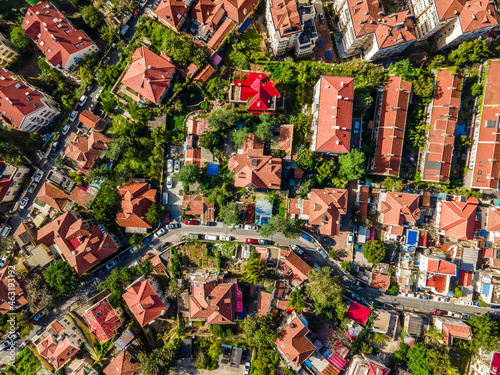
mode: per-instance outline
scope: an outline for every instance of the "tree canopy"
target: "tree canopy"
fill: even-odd
[[[364,175],[365,171],[365,155],[361,152],[356,149],[352,149],[349,153],[341,155],[338,162],[339,164],[339,176],[349,181],[358,179]]]
[[[427,351],[427,347],[422,343],[417,343],[411,348],[407,352],[407,358],[408,362],[407,365],[409,370],[415,375],[429,375],[431,371],[430,364],[429,366],[429,361],[426,355]]]
[[[30,39],[26,34],[24,29],[20,26],[16,26],[11,30],[10,37],[12,44],[17,48],[22,51],[26,50],[30,45]]]
[[[344,289],[342,285],[342,280],[340,276],[332,276],[330,267],[324,267],[319,271],[313,269],[310,271],[308,276],[309,282],[306,287],[306,294],[317,304],[324,307],[334,307],[338,304],[341,304],[344,292]]]
[[[43,273],[44,278],[48,285],[52,287],[59,292],[62,296],[71,296],[75,294],[78,289],[78,275],[74,270],[64,259],[58,259],[51,262],[47,268]]]
[[[238,208],[238,206],[236,202],[229,202],[220,208],[219,214],[219,218],[223,218],[222,219],[225,225],[229,226],[237,224],[240,222],[240,212]]]
[[[233,142],[235,150],[236,149],[240,148],[248,138],[248,129],[244,126],[234,132],[231,137],[231,138]]]
[[[156,348],[149,352],[143,351],[138,354],[138,359],[141,364],[143,374],[147,375],[168,374],[175,358],[180,344],[181,339],[178,336],[170,339],[167,343],[160,348]]]
[[[175,180],[180,181],[184,184],[187,185],[191,185],[198,181],[199,180],[201,176],[201,172],[199,166],[195,164],[190,163],[187,163],[183,164],[179,171],[175,176]]]
[[[157,204],[152,204],[147,211],[145,216],[146,220],[150,223],[155,223],[161,220],[163,211],[161,205]]]
[[[92,28],[97,28],[103,21],[103,17],[95,7],[91,5],[89,5],[82,8],[81,7],[81,12],[84,22]]]
[[[96,220],[108,223],[115,221],[116,214],[118,210],[118,206],[120,201],[120,197],[116,186],[111,182],[105,181],[100,188],[98,193],[93,201],[91,205]]]
[[[209,113],[207,117],[207,120],[210,126],[210,130],[218,132],[224,132],[230,129],[235,127],[238,120],[238,115],[236,112],[228,110],[216,110]]]
[[[369,262],[375,265],[381,262],[385,257],[386,253],[386,249],[385,245],[381,242],[377,240],[373,240],[371,241],[367,241],[363,249],[363,254],[367,260]]]
[[[276,120],[275,116],[272,116],[268,114],[263,114],[259,115],[259,122],[256,127],[255,131],[255,135],[259,138],[265,142],[269,141],[271,137],[273,134],[272,130],[273,128],[276,124]]]
[[[259,257],[250,257],[246,263],[243,268],[243,276],[244,274],[243,280],[250,284],[260,284],[267,272],[267,266],[265,262]]]
[[[298,165],[302,168],[306,170],[309,170],[314,169],[315,163],[316,165],[317,156],[314,152],[307,148],[303,147],[297,152],[296,157],[296,161]]]
[[[279,233],[283,234],[287,238],[297,238],[300,234],[303,227],[303,223],[300,220],[296,219],[285,218],[278,215],[274,215],[269,219],[268,223],[261,226],[258,232],[263,236],[268,237],[272,237],[274,234]]]
[[[276,327],[272,320],[271,315],[266,315],[259,317],[256,315],[252,316],[248,315],[241,324],[241,328],[246,337],[248,338],[252,346],[263,349],[272,349],[277,336]]]

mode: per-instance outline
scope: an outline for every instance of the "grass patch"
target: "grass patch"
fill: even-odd
[[[41,369],[42,365],[31,351],[29,348],[24,348],[15,358],[14,366],[7,366],[4,370],[7,374],[12,375],[35,375]]]

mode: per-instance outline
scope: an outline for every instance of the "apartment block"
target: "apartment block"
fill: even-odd
[[[19,56],[19,54],[15,48],[12,44],[9,39],[8,39],[2,34],[0,34],[0,67],[6,67],[16,60]]]

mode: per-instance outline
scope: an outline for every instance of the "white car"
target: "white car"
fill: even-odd
[[[75,120],[77,115],[78,115],[78,111],[75,110],[74,112],[73,110],[69,117],[69,121],[71,122]]]
[[[347,237],[347,246],[352,246],[354,237],[352,233],[349,233]]]
[[[230,241],[234,240],[234,237],[230,236],[224,236],[222,235],[219,237],[221,241]]]
[[[250,363],[248,362],[245,363],[244,371],[243,375],[248,375],[250,370]]]
[[[180,161],[176,160],[174,164],[174,173],[178,173],[180,169]]]
[[[300,255],[304,254],[304,253],[303,249],[298,246],[294,244],[294,245],[291,246],[292,250],[296,252],[296,253]]]
[[[29,200],[27,197],[24,197],[21,201],[19,207],[20,209],[24,209],[27,205]]]
[[[156,232],[154,233],[154,237],[157,238],[167,233],[167,229],[164,227],[162,228]]]
[[[146,4],[148,0],[141,0],[139,3],[139,5],[140,7],[144,7],[145,3]]]
[[[316,249],[322,256],[322,257],[326,259],[328,256],[328,255],[321,247],[317,247],[317,249]]]
[[[89,98],[85,95],[82,95],[79,100],[78,103],[79,106],[83,106],[87,100]]]
[[[43,176],[44,172],[41,170],[37,172],[33,179],[34,179],[35,182],[39,182]]]
[[[61,134],[64,135],[66,135],[68,132],[70,128],[70,126],[71,125],[67,124],[63,127]]]
[[[173,166],[174,164],[172,160],[170,159],[168,159],[167,164],[167,171],[168,173],[172,173],[174,169]]]
[[[173,181],[172,176],[168,176],[167,179],[167,183],[166,181],[167,187],[167,188],[171,189],[173,186]]]
[[[258,230],[258,226],[254,225],[245,225],[244,228],[246,230]]]

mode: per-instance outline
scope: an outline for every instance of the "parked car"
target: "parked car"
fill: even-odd
[[[100,292],[97,290],[93,290],[95,291],[92,291],[88,293],[87,294],[87,298],[90,298],[94,296]]]
[[[110,56],[106,56],[102,61],[102,66],[104,67],[108,64],[110,60]]]
[[[5,254],[0,261],[0,268],[4,268],[3,267],[5,264],[8,258],[8,256],[9,255]]]
[[[353,244],[354,237],[352,233],[349,233],[347,237],[347,246],[352,246]]]
[[[216,226],[216,222],[211,222],[203,221],[202,220],[201,225],[206,226]]]
[[[41,311],[39,312],[35,315],[33,319],[35,320],[33,321],[38,321],[45,315],[44,311]]]
[[[51,147],[52,152],[55,152],[57,149],[59,145],[59,143],[60,142],[56,141],[52,144],[52,149]]]
[[[78,103],[79,106],[83,106],[87,100],[89,98],[85,95],[82,95],[79,100]]]
[[[182,226],[178,223],[174,223],[176,224],[170,224],[168,225],[168,229],[176,229],[181,227]]]
[[[323,24],[324,22],[324,17],[323,13],[320,13],[319,15],[320,23]]]
[[[180,161],[176,160],[174,164],[174,173],[178,173],[180,169]]]
[[[358,134],[360,129],[360,123],[361,122],[357,121],[356,120],[354,130],[354,134]]]
[[[44,332],[44,331],[46,327],[45,325],[42,325],[36,332],[37,335],[39,335]]]
[[[168,159],[167,164],[167,171],[168,173],[172,173],[174,169],[174,164],[172,160],[170,159]]]
[[[225,236],[221,235],[220,238],[221,241],[230,241],[234,240],[234,237],[230,236]]]
[[[139,5],[140,7],[144,7],[145,3],[146,4],[148,0],[141,0],[139,3]]]
[[[258,226],[254,225],[245,225],[244,228],[246,230],[258,230]]]
[[[69,121],[71,122],[75,120],[77,115],[78,115],[78,111],[75,110],[74,112],[73,110],[69,117]]]
[[[89,84],[88,86],[87,84],[86,91],[89,92],[93,89],[93,84]]]
[[[1,351],[5,350],[11,346],[12,342],[9,340],[4,341],[1,345],[0,343],[0,351]]]
[[[328,255],[321,247],[317,247],[316,250],[320,253],[322,257],[326,259],[327,257],[328,259]]]
[[[167,242],[163,244],[157,249],[160,251],[164,250],[165,249],[171,245],[169,244],[171,243]]]
[[[301,255],[305,254],[304,253],[303,249],[299,246],[294,244],[294,245],[291,246],[292,250],[296,252],[297,254]]]
[[[443,310],[435,309],[433,311],[434,316],[435,315],[444,316],[445,314],[445,312]]]
[[[35,174],[34,178],[33,178],[35,182],[39,182],[40,181],[44,174],[45,173],[41,170],[39,171]]]
[[[244,225],[242,224],[235,224],[237,225],[232,225],[231,228],[234,229],[243,229],[244,227]]]
[[[323,236],[323,241],[327,243],[329,245],[333,247],[335,244],[335,242],[330,238],[325,236],[324,238]]]
[[[308,257],[305,253],[301,255],[301,257],[305,262],[310,264],[312,261],[310,257]]]
[[[183,224],[188,225],[199,225],[199,222],[196,220],[187,220],[183,222],[185,223]]]
[[[29,200],[28,197],[24,197],[21,201],[19,207],[20,209],[24,209],[27,205]]]
[[[167,229],[164,227],[155,232],[153,236],[156,238],[157,238],[167,233]]]
[[[65,124],[61,132],[62,135],[66,135],[68,132],[70,128],[70,125],[69,124]]]
[[[258,244],[258,240],[256,239],[246,238],[245,242],[248,244]]]
[[[167,225],[170,221],[170,211],[166,211],[165,214],[165,222]]]
[[[19,345],[19,350],[21,350],[25,348],[26,346],[30,341],[31,340],[27,340],[23,342]]]
[[[173,181],[172,176],[168,176],[167,179],[167,183],[166,181],[167,188],[171,189],[173,186]]]
[[[28,193],[32,193],[36,188],[37,187],[37,183],[32,183],[28,190]]]
[[[305,233],[303,233],[302,232],[301,237],[311,243],[314,243],[314,239],[312,237]]]
[[[113,260],[107,264],[106,265],[106,269],[109,270],[116,266],[117,265],[117,261],[115,260]]]
[[[133,17],[136,18],[139,16],[139,13],[141,9],[141,7],[137,6],[139,7],[136,7],[134,12]]]
[[[273,245],[274,243],[274,241],[262,239],[259,239],[258,242],[259,244],[264,245]]]
[[[462,314],[462,319],[467,320],[471,319],[472,315],[468,314]]]
[[[250,370],[250,363],[248,362],[245,363],[244,371],[243,375],[248,375]]]

